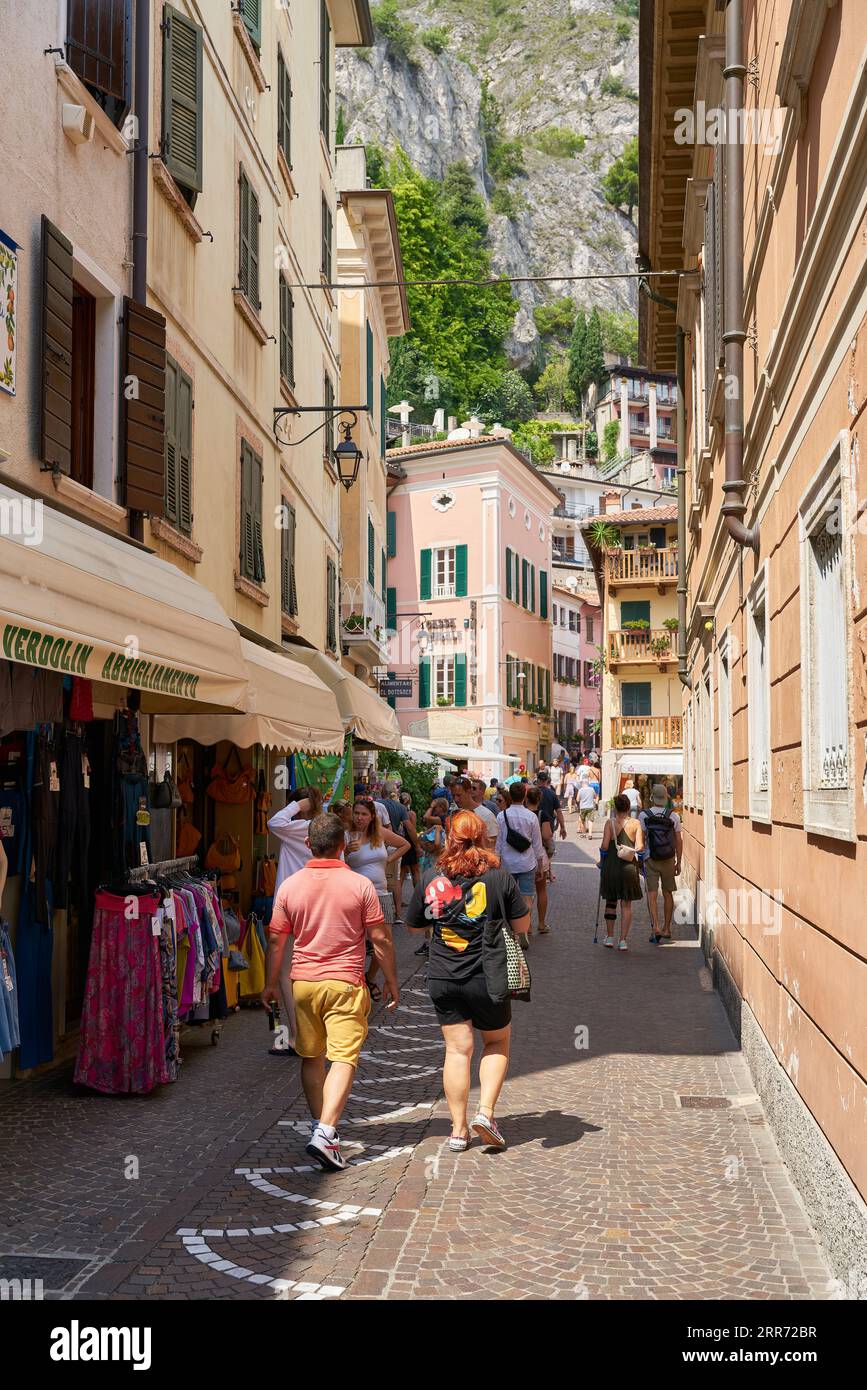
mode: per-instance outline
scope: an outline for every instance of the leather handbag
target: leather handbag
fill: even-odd
[[[185,751],[181,750],[178,755],[177,764],[177,789],[182,802],[186,806],[192,805],[195,799],[193,781],[193,774],[189,759]]]
[[[152,809],[169,809],[178,810],[182,808],[183,803],[177,786],[167,768],[162,781],[151,784],[150,799]]]
[[[207,852],[205,860],[205,864],[208,869],[218,870],[223,874],[234,874],[241,868],[242,858],[238,840],[226,831],[212,843]]]
[[[224,764],[216,763],[211,772],[211,780],[207,789],[208,796],[219,803],[237,805],[253,801],[256,795],[255,772],[252,766],[242,764],[237,748],[233,745]],[[237,771],[232,774],[229,770],[233,757],[237,764]]]
[[[179,857],[190,857],[197,853],[203,835],[188,819],[184,819],[177,836],[177,853]]]

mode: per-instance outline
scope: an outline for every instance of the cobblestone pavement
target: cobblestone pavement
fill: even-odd
[[[295,1061],[268,1058],[264,1016],[250,1011],[227,1021],[220,1047],[191,1046],[180,1082],[149,1098],[102,1098],[75,1092],[66,1073],[17,1088],[1,1100],[0,1275],[6,1252],[20,1256],[13,1273],[40,1277],[63,1298],[527,1298],[726,1299],[827,1298],[830,1275],[751,1088],[750,1078],[691,933],[667,948],[649,945],[646,906],[638,904],[628,953],[592,945],[598,878],[588,849],[573,842],[574,828],[556,860],[548,938],[532,940],[533,1004],[516,1004],[512,1065],[498,1114],[510,1148],[495,1154],[475,1144],[462,1156],[447,1153],[449,1122],[440,1089],[441,1042],[412,943],[399,936],[399,958],[405,987],[398,1015],[374,1017],[363,1064],[341,1131],[351,1167],[342,1174],[324,1175],[305,1160],[306,1114]],[[131,1156],[138,1159],[138,1179],[123,1176]],[[695,1097],[722,1101],[710,1109],[689,1104]]]

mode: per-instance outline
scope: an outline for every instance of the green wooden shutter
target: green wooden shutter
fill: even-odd
[[[539,611],[540,617],[547,620],[548,616],[548,573],[544,570],[540,570],[540,602]]]
[[[241,576],[252,579],[254,571],[254,545],[251,450],[246,440],[241,440],[241,529],[239,562]]]
[[[196,194],[203,189],[203,38],[201,28],[173,6],[166,3],[163,12],[162,158],[176,182],[191,193]]]
[[[389,586],[386,590],[386,623],[387,631],[391,632],[395,632],[397,628],[397,589]]]
[[[512,590],[512,552],[510,547],[506,547],[506,562],[505,566],[506,572],[506,595],[507,599],[511,599],[513,595]]]
[[[522,559],[521,564],[521,602],[525,610],[528,606],[529,590],[529,563],[526,559]]]
[[[289,532],[288,525],[281,528],[281,552],[280,556],[281,578],[281,612],[287,615],[291,615],[291,592],[289,546]],[[284,498],[282,505],[288,516],[288,505]]]
[[[387,450],[387,391],[385,379],[381,374],[380,381],[380,437],[381,457],[385,458]]]
[[[431,669],[431,658],[426,656],[419,659],[419,708],[424,709],[430,707]]]
[[[278,49],[278,78],[277,82],[278,96],[278,147],[282,152],[288,166],[291,170],[291,109],[292,93],[290,75],[281,50]]]
[[[375,536],[374,527],[372,519],[368,517],[367,531],[368,549],[368,581],[372,587],[375,586]]]
[[[387,566],[386,553],[383,547],[380,554],[381,591],[381,596],[384,602],[386,598],[387,576]]]
[[[258,312],[261,308],[261,303],[259,297],[259,228],[260,218],[258,196],[250,186],[248,192],[248,218],[249,290],[248,296],[251,306]]]
[[[396,709],[396,697],[392,694],[387,695],[387,703],[392,709]],[[388,671],[387,676],[390,681],[395,679],[396,673],[393,671]]]
[[[520,601],[519,597],[520,589],[520,558],[516,551],[513,556],[514,564],[514,573],[513,596],[516,603]]]
[[[178,523],[178,454],[177,431],[178,366],[173,358],[167,356],[166,363],[165,416],[165,518],[173,524]]]
[[[466,653],[456,653],[455,658],[455,676],[454,680],[455,700],[455,706],[465,707],[467,703],[467,658]]]
[[[455,547],[455,591],[456,597],[466,597],[468,590],[468,548],[466,544],[461,544]]]
[[[374,340],[372,328],[368,320],[366,324],[366,400],[368,409],[371,414],[371,424],[373,419],[374,401]]]
[[[176,429],[177,451],[177,522],[180,530],[189,536],[192,528],[192,481],[191,472],[193,392],[192,379],[179,368],[177,383],[177,425]]]
[[[621,713],[625,716],[651,716],[651,682],[621,682]]]
[[[239,273],[238,286],[241,292],[249,301],[250,295],[249,213],[249,202],[250,188],[245,172],[240,168],[239,173]]]
[[[425,548],[420,551],[420,587],[419,596],[421,600],[430,600],[432,593],[432,553],[430,548]]]
[[[289,523],[287,531],[287,545],[289,556],[290,603],[289,612],[291,616],[296,616],[298,612],[297,585],[296,580],[296,513],[294,507],[289,508]]]
[[[320,128],[330,148],[331,66],[331,29],[329,13],[325,0],[321,0],[320,17]]]
[[[512,656],[507,656],[506,661],[506,702],[510,707],[514,701],[514,665]]]
[[[334,651],[337,646],[336,581],[336,567],[333,561],[329,557],[327,564],[326,584],[327,614],[326,643],[329,650]]]
[[[261,46],[261,0],[240,0],[239,11],[251,40],[258,51]]]
[[[279,278],[280,336],[279,348],[281,377],[290,387],[294,387],[294,305],[291,290],[285,277],[281,274]]]
[[[535,613],[536,604],[535,600],[536,586],[536,570],[535,565],[530,564],[530,610]]]
[[[387,554],[390,559],[396,556],[396,513],[390,510],[387,514]]]
[[[650,601],[621,601],[620,610],[621,628],[626,622],[643,621],[650,622]]]
[[[254,551],[253,557],[254,569],[253,577],[257,583],[264,583],[266,577],[263,542],[263,500],[262,496],[263,482],[263,460],[251,450],[250,454],[251,460],[252,482]]]

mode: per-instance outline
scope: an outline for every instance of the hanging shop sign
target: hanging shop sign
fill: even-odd
[[[413,682],[411,678],[398,679],[382,679],[379,684],[379,696],[384,699],[397,698],[411,698],[413,694]]]
[[[3,315],[3,327],[0,333],[0,389],[12,395],[16,394],[16,344],[17,340],[18,246],[6,233],[0,230],[0,303]]]

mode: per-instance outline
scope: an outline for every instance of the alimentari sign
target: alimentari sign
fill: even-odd
[[[199,679],[198,675],[137,656],[130,656],[116,649],[63,638],[40,630],[7,623],[3,630],[3,656],[12,661],[139,689],[191,699],[196,698]]]

